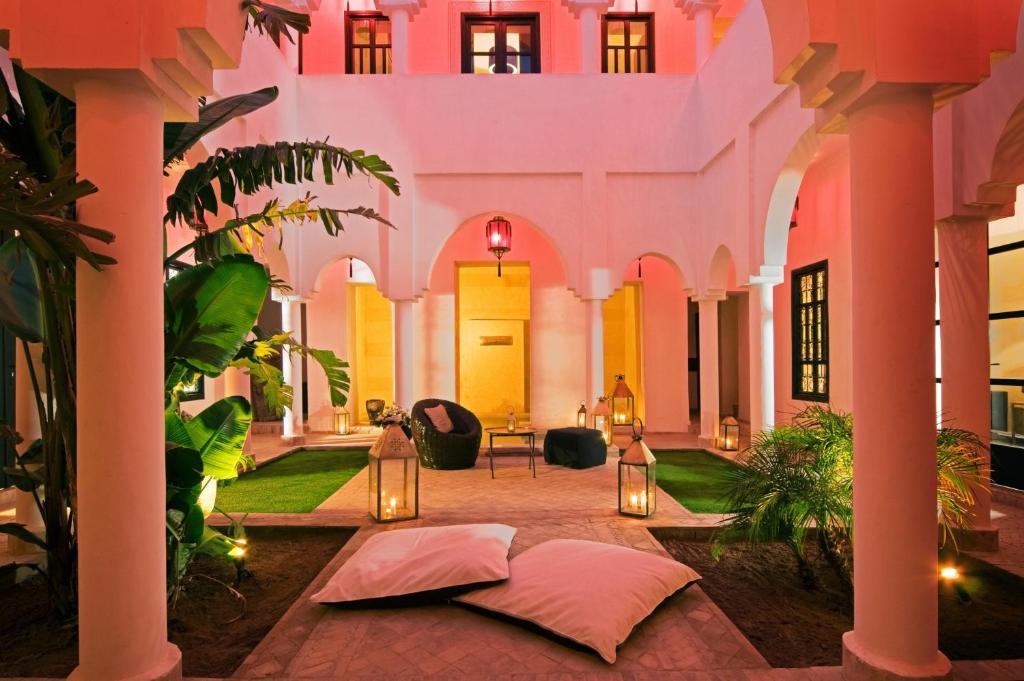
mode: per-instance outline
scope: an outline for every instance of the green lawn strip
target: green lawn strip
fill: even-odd
[[[368,449],[346,450],[334,449],[299,451],[260,467],[250,473],[244,474],[232,483],[218,488],[217,507],[229,513],[306,513],[312,511],[367,465]]]
[[[659,486],[674,498],[688,510],[694,513],[725,513],[723,498],[727,489],[725,473],[737,465],[705,452],[697,450],[662,450],[654,452],[657,462],[657,481]]]

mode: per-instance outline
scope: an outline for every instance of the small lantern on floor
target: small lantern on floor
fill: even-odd
[[[505,218],[501,216],[495,216],[486,224],[486,238],[488,251],[495,255],[498,261],[498,276],[501,277],[501,259],[507,252],[511,250],[511,233],[512,227],[510,222]]]
[[[517,428],[517,419],[514,410],[510,408],[507,414],[506,421],[506,427],[508,432],[515,432]]]
[[[656,511],[656,461],[651,451],[642,440],[643,424],[638,418],[632,424],[633,432],[632,441],[620,458],[618,471],[619,479],[619,512],[623,515],[638,517],[648,517]]]
[[[615,384],[611,398],[611,407],[614,425],[627,427],[631,425],[635,417],[634,404],[634,395],[626,383],[624,374],[618,374],[615,378]]]
[[[579,408],[577,412],[577,428],[586,428],[587,418],[587,409],[584,401],[581,400]]]
[[[611,445],[612,441],[612,424],[611,422],[612,412],[606,397],[600,396],[597,401],[592,410],[593,428],[601,432],[606,445]]]
[[[739,441],[740,429],[738,421],[733,416],[728,416],[722,419],[720,426],[719,448],[725,451],[737,451],[739,447]]]
[[[419,509],[418,495],[419,489],[419,463],[417,451],[398,423],[387,426],[369,451],[369,512],[376,522],[390,522],[417,518]]]
[[[334,432],[338,435],[346,435],[350,434],[350,414],[344,406],[339,406],[334,409]]]

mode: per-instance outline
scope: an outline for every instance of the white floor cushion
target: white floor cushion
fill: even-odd
[[[633,628],[653,612],[663,600],[700,579],[700,575],[686,565],[670,559],[624,547],[581,540],[562,539],[545,542],[527,550],[510,561],[510,577],[508,581],[456,597],[456,601],[529,622],[594,650],[609,663],[615,663],[617,646],[626,640]]]
[[[407,596],[465,585],[475,585],[507,579],[509,572],[508,552],[517,529],[501,524],[472,524],[451,526],[411,528],[380,532],[367,540],[339,569],[323,589],[311,597],[312,601],[322,603],[342,603]]]

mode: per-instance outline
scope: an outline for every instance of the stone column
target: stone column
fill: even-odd
[[[241,396],[250,401],[252,400],[251,391],[251,381],[249,376],[243,369],[232,367],[228,367],[223,374],[224,397],[235,396]],[[246,437],[245,443],[243,449],[245,453],[252,453],[252,435],[251,430]]]
[[[15,428],[24,440],[18,448],[18,453],[23,454],[28,447],[41,436],[39,414],[29,371],[29,362],[35,359],[27,359],[19,342],[15,350]],[[45,536],[45,526],[34,495],[30,492],[15,491],[15,522],[25,525],[30,530],[41,536]],[[44,553],[38,546],[24,542],[12,536],[8,536],[8,544],[9,552],[14,555],[24,556]],[[29,344],[30,351],[34,355],[41,352],[40,344]],[[41,487],[38,494],[42,497]]]
[[[388,16],[391,24],[391,61],[392,73],[396,75],[408,75],[410,71],[410,57],[409,25],[421,6],[419,0],[379,0],[378,5],[383,12]]]
[[[570,8],[577,17],[579,25],[580,74],[598,74],[602,72],[601,40],[601,13],[611,5],[610,0],[566,0]]]
[[[718,306],[722,296],[703,296],[697,298],[699,315],[699,331],[700,432],[699,443],[704,446],[716,446],[719,426],[720,398],[719,373],[719,343]]]
[[[752,371],[750,378],[752,384],[752,404],[757,405],[758,413],[751,412],[751,420],[752,434],[760,431],[774,428],[776,415],[775,398],[774,287],[782,282],[781,266],[761,266],[761,275],[751,278],[750,299],[751,313],[748,317],[750,324],[751,345],[759,346],[751,353],[756,352],[757,372]]]
[[[676,0],[676,2],[688,17],[693,19],[695,27],[695,71],[699,72],[713,51],[714,43],[713,30],[714,18],[720,7],[720,3],[709,0]]]
[[[302,354],[283,348],[282,353],[282,370],[284,382],[293,388],[292,408],[285,408],[283,420],[282,438],[290,444],[301,444],[305,442],[303,415],[304,409],[304,401],[302,391]],[[291,334],[292,338],[299,343],[304,343],[301,324],[303,302],[299,298],[288,296],[281,298],[282,330]]]
[[[117,239],[103,250],[119,261],[100,273],[82,264],[77,273],[78,536],[79,556],[79,665],[70,678],[80,681],[180,678],[180,650],[167,642],[163,388],[164,378],[163,339],[162,186],[163,111],[160,99],[141,80],[86,78],[76,83],[77,171],[101,189],[78,202],[81,221],[113,231]]]
[[[988,255],[988,222],[982,219],[960,222],[943,222],[938,225],[939,259],[939,288],[942,388],[942,413],[952,427],[965,429],[977,434],[987,444],[990,438],[990,365]],[[991,494],[980,489],[976,495],[973,528],[979,530],[991,530]],[[981,452],[985,467],[989,467],[990,453],[986,449]]]
[[[932,129],[933,100],[929,90],[909,86],[872,93],[848,111],[851,163],[852,271],[860,274],[852,291],[854,454],[854,524],[858,531],[854,545],[854,630],[844,635],[844,666],[847,679],[942,678],[950,671],[950,663],[937,649],[937,571],[934,318],[935,300]]]
[[[585,301],[587,308],[587,372],[586,376],[587,396],[586,395],[588,412],[592,409],[594,403],[599,396],[605,395],[604,374],[604,352],[603,335],[604,331],[603,314],[603,299],[589,299]]]
[[[413,300],[396,300],[394,304],[394,390],[396,404],[408,410],[413,406],[414,374],[414,363]]]

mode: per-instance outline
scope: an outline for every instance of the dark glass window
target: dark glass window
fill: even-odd
[[[829,401],[828,356],[828,281],[827,260],[792,271],[793,377],[793,395],[795,399],[818,401]]]
[[[345,18],[346,26],[346,41],[347,47],[346,74],[384,74],[391,73],[391,29],[389,19],[380,12],[346,12]]]
[[[494,74],[509,74],[540,73],[539,23],[537,14],[510,14],[488,15],[463,14],[462,27],[462,73]]]
[[[602,68],[604,73],[651,73],[655,71],[654,60],[653,14],[637,14],[606,14],[603,18],[603,35]]]

